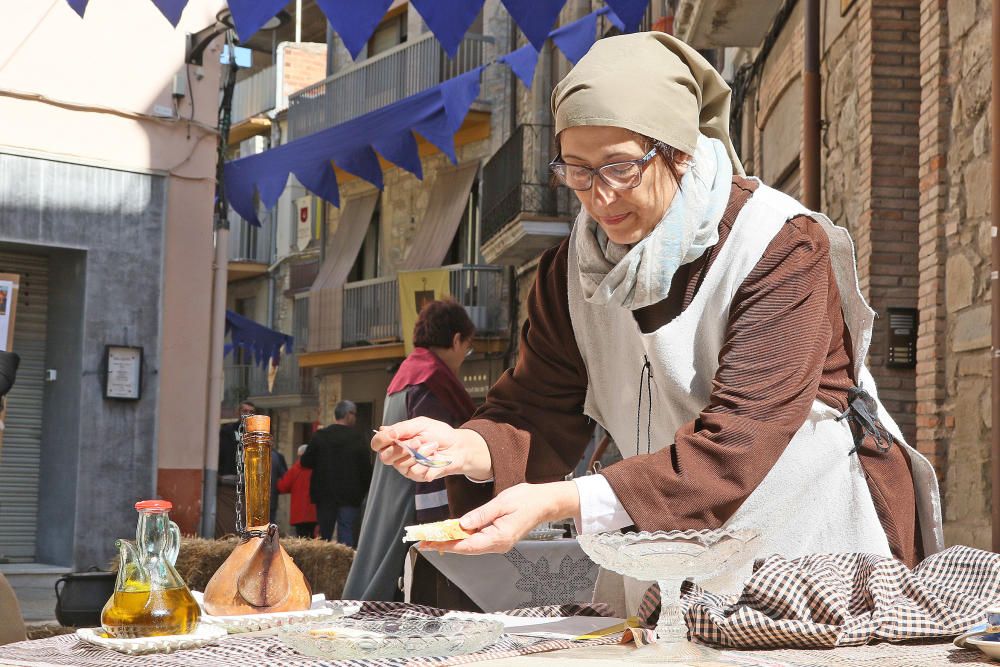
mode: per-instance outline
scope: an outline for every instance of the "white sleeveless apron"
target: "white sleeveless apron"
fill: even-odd
[[[582,225],[575,224],[570,241],[568,281],[569,306],[573,328],[589,376],[584,412],[610,432],[625,457],[635,450],[637,382],[647,356],[651,364],[651,446],[653,451],[673,443],[677,429],[697,416],[708,405],[726,331],[730,304],[735,293],[788,219],[803,214],[812,216],[825,230],[831,242],[830,256],[854,350],[854,378],[877,401],[879,419],[909,455],[925,556],[944,548],[936,474],[924,456],[905,444],[898,427],[878,400],[873,379],[864,364],[871,338],[874,314],[859,291],[852,241],[846,229],[835,226],[826,216],[806,210],[798,201],[761,184],[740,211],[728,238],[690,305],[675,319],[651,333],[642,333],[628,308],[587,303],[582,292],[574,240]],[[775,554],[793,557],[814,553],[861,552],[891,555],[887,539],[880,523],[857,455],[849,455],[855,442],[847,420],[836,422],[836,409],[815,400],[808,416],[769,473],[726,523],[726,528],[755,530],[759,537],[729,577],[711,587],[722,592],[739,592],[755,558]],[[633,613],[646,583],[626,585],[628,613]],[[641,441],[646,441],[646,417],[643,413]],[[788,354],[795,354],[795,341],[789,340]]]

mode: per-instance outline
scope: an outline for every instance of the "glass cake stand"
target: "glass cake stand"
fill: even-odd
[[[661,609],[656,629],[657,641],[630,654],[630,658],[640,661],[726,664],[717,650],[689,641],[680,599],[680,585],[685,579],[701,580],[718,576],[757,536],[751,531],[716,530],[626,533],[616,532],[577,536],[580,546],[595,563],[609,570],[640,580],[658,582],[661,596]]]

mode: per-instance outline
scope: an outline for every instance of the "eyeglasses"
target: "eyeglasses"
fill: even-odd
[[[659,148],[655,145],[647,154],[640,158],[633,160],[611,163],[594,168],[580,165],[572,165],[555,159],[549,164],[550,169],[560,182],[573,190],[582,191],[590,190],[593,185],[593,178],[595,174],[611,188],[620,190],[633,189],[641,184],[643,167],[653,158]]]
[[[469,358],[475,352],[474,347],[470,345],[469,349],[465,352],[464,358]]]

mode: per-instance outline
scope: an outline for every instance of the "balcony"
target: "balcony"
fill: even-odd
[[[413,41],[406,42],[299,91],[289,97],[288,126],[289,140],[297,139],[339,124],[403,99],[477,67],[485,62],[486,45],[491,39],[481,35],[466,35],[460,44],[456,57],[451,60],[440,46],[433,34],[429,33]]]
[[[274,258],[273,222],[270,215],[261,216],[261,227],[254,227],[231,210],[229,218],[230,223],[228,278],[229,282],[255,277],[264,274]]]
[[[707,49],[733,46],[756,47],[760,45],[774,20],[777,12],[783,3],[779,0],[761,0],[751,3],[735,3],[728,0],[680,0],[674,24],[676,36],[697,49]]]
[[[284,407],[307,404],[316,400],[313,368],[299,368],[297,355],[283,355],[279,364],[272,391],[267,390],[267,368],[250,364],[235,363],[232,356],[227,357],[224,369],[224,386],[223,407],[235,407],[242,401],[251,400],[260,407]]]
[[[261,134],[270,132],[271,123],[268,118],[258,116],[277,107],[277,83],[278,71],[276,66],[272,65],[236,83],[233,92],[229,141],[230,145],[234,145],[250,137]]]
[[[548,168],[549,157],[556,154],[552,126],[524,124],[517,127],[510,137],[483,167],[483,188],[482,251],[487,260],[493,263],[519,265],[530,260],[568,235],[572,218],[570,192],[565,188],[558,188],[551,184]]]
[[[397,342],[402,340],[400,319],[398,283],[395,277],[386,277],[344,284],[342,328],[342,344],[344,348]],[[508,287],[504,268],[499,266],[465,265],[453,265],[445,268],[449,270],[449,287],[452,297],[465,307],[476,328],[476,336],[482,338],[506,337],[509,325],[509,298]]]

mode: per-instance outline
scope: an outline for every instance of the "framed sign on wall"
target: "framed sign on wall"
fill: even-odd
[[[143,356],[143,347],[106,345],[105,350],[105,398],[123,400],[139,400],[141,396],[141,388]]]

